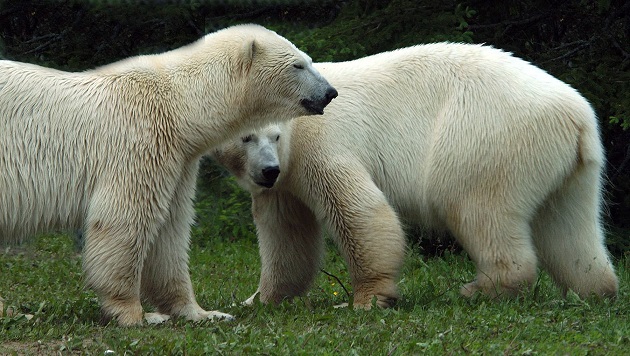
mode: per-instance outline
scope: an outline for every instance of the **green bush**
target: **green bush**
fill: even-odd
[[[201,166],[201,172],[198,181],[198,192],[195,206],[197,214],[196,227],[193,231],[192,236],[193,243],[206,247],[210,240],[219,239],[226,241],[233,241],[237,239],[256,240],[255,229],[251,212],[251,199],[249,193],[239,187],[234,178],[228,175],[226,171],[208,159],[203,159]]]

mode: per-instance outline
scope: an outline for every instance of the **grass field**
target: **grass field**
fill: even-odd
[[[519,299],[494,302],[481,297],[469,301],[458,296],[459,286],[474,276],[473,264],[463,255],[447,254],[440,258],[423,259],[418,251],[410,247],[400,285],[402,298],[395,309],[366,311],[332,308],[348,299],[340,280],[349,289],[345,267],[333,247],[329,246],[324,270],[336,276],[340,281],[321,272],[308,296],[276,307],[264,306],[244,307],[239,304],[256,289],[259,270],[257,246],[252,239],[209,242],[203,248],[194,244],[191,253],[191,271],[198,300],[203,307],[227,312],[236,316],[237,321],[193,323],[177,320],[158,326],[123,328],[99,325],[99,307],[94,293],[81,287],[81,259],[68,236],[41,236],[30,245],[4,250],[0,255],[0,290],[7,306],[14,306],[21,312],[35,315],[31,320],[17,316],[0,318],[0,354],[72,353],[103,354],[110,349],[116,354],[276,354],[334,354],[385,355],[473,353],[502,354],[627,354],[630,349],[630,294],[628,289],[630,265],[628,258],[616,262],[622,285],[619,297],[616,301],[580,300],[573,294],[564,299],[545,274],[541,274],[537,285]]]

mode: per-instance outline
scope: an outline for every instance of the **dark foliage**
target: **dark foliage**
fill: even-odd
[[[245,1],[187,1],[85,1],[77,0],[55,1],[5,0],[0,3],[0,50],[4,42],[4,56],[11,59],[48,65],[68,70],[79,70],[93,67],[134,55],[161,52],[192,42],[203,35],[236,23],[292,22],[306,17],[308,25],[315,26],[328,19],[334,18],[337,7],[325,2],[321,5],[304,5],[296,1],[267,1],[268,5],[254,6]]]

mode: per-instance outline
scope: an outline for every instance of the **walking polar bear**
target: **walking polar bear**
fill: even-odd
[[[536,279],[538,262],[564,291],[571,289],[583,297],[591,294],[614,296],[619,285],[605,247],[600,216],[603,157],[596,118],[588,102],[571,87],[530,64],[490,46],[440,43],[411,47],[343,63],[323,63],[314,65],[342,94],[327,109],[327,114],[316,119],[298,118],[285,125],[273,125],[231,142],[211,154],[234,174],[243,187],[252,192],[253,214],[258,232],[262,270],[258,291],[262,302],[268,303],[303,294],[313,281],[322,257],[321,226],[329,230],[347,263],[354,292],[354,305],[369,308],[374,295],[379,306],[388,307],[398,298],[397,282],[404,256],[405,240],[398,217],[435,229],[450,230],[477,266],[477,278],[460,289],[466,297],[478,291],[493,297],[502,294],[512,295]]]
[[[337,92],[312,66],[310,58],[276,33],[255,25],[239,25],[210,34],[193,44],[158,55],[138,56],[82,73],[71,73],[10,61],[0,62],[0,243],[17,243],[36,233],[53,229],[82,228],[86,232],[83,266],[87,285],[95,289],[100,299],[105,320],[116,319],[120,325],[135,325],[143,322],[141,300],[149,301],[158,312],[145,315],[148,322],[159,323],[173,315],[192,320],[232,317],[227,314],[203,310],[197,303],[192,289],[188,266],[190,225],[194,218],[193,200],[199,159],[210,148],[246,130],[302,115],[320,114]]]

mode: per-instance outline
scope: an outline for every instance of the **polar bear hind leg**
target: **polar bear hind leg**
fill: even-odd
[[[559,191],[553,193],[547,202],[534,218],[532,225],[534,241],[542,265],[565,293],[571,289],[583,298],[592,294],[600,296],[615,296],[618,289],[618,281],[604,244],[603,230],[599,217],[601,200],[600,171],[597,164],[588,163],[578,167],[573,177],[567,180]]]

